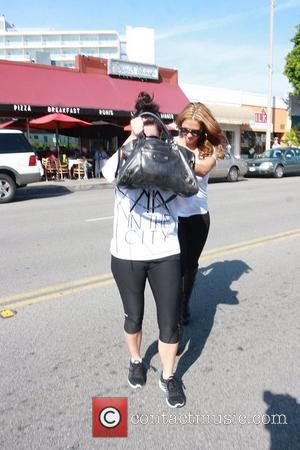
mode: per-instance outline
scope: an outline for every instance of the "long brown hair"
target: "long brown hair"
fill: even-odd
[[[211,155],[213,152],[213,147],[217,147],[217,152],[219,157],[224,156],[224,150],[221,148],[229,143],[219,124],[209,109],[203,104],[199,102],[195,102],[193,103],[189,103],[178,115],[176,119],[176,123],[180,131],[183,122],[188,119],[192,119],[198,121],[200,125],[200,129],[204,132],[199,136],[198,143],[199,152],[202,157]]]

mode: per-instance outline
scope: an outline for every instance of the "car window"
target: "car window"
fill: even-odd
[[[20,153],[31,152],[33,151],[29,143],[23,134],[4,133],[0,133],[0,154],[9,153]]]
[[[281,150],[275,149],[277,150],[268,150],[258,155],[258,158],[276,158],[281,156],[282,154]]]
[[[285,157],[288,159],[295,157],[295,154],[293,150],[287,150],[285,154]]]

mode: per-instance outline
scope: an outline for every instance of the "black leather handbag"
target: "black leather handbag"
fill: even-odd
[[[131,188],[151,188],[169,191],[184,197],[188,197],[194,195],[198,192],[198,182],[193,170],[195,161],[193,152],[175,143],[173,138],[161,120],[155,115],[146,111],[139,116],[153,117],[166,136],[166,140],[154,137],[146,137],[142,134],[135,140],[122,147],[119,150],[119,162],[116,174],[116,182],[117,186]],[[120,152],[126,161],[121,164]]]

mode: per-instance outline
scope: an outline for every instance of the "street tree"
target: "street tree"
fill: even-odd
[[[282,140],[283,141],[288,145],[291,146],[300,147],[300,132],[298,129],[292,128],[292,129],[286,132],[285,133]]]
[[[294,44],[293,48],[286,57],[286,63],[285,67],[284,72],[293,88],[292,94],[296,95],[300,95],[300,24],[296,26],[296,34],[291,40]]]

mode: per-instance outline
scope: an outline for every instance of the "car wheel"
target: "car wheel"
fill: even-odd
[[[12,177],[6,174],[1,174],[0,172],[0,203],[5,203],[9,202],[14,198],[16,190],[16,184]]]
[[[230,182],[236,182],[238,179],[239,175],[239,171],[237,167],[231,167],[227,176],[227,180]]]
[[[277,178],[282,178],[284,174],[284,170],[282,165],[278,165],[275,169],[274,173],[274,177]]]

